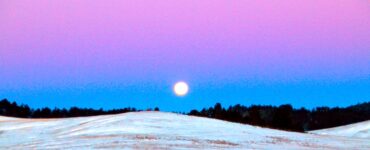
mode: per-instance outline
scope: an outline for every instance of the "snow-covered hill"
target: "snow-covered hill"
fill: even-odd
[[[130,149],[225,149],[331,149],[370,149],[370,144],[369,139],[363,138],[353,138],[325,135],[306,134],[269,129],[205,118],[182,115],[170,113],[154,112],[138,112],[113,115],[60,119],[20,119],[4,117],[0,117],[0,149],[44,149],[49,148],[72,149],[99,149],[103,148],[112,149],[112,148],[119,149],[125,148]]]
[[[368,121],[362,122],[338,127],[326,129],[312,131],[308,133],[311,133],[323,135],[329,135],[342,136],[353,137],[364,138],[368,138],[369,143],[370,141],[370,120]]]

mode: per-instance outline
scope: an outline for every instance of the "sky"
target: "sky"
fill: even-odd
[[[261,1],[237,0],[233,1],[223,0],[111,0],[107,1],[97,0],[34,0],[30,1],[16,0],[0,0],[0,97],[35,107],[69,107],[73,106],[111,109],[131,106],[143,109],[156,106],[166,111],[184,111],[212,106],[219,101],[225,106],[240,104],[246,105],[257,104],[279,105],[289,103],[295,107],[344,106],[370,101],[370,2],[366,0],[309,0]],[[190,88],[188,95],[178,98],[171,89],[176,81],[186,81]]]

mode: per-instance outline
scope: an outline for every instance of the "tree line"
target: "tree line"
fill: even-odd
[[[370,102],[367,102],[343,108],[336,107],[332,108],[326,107],[317,107],[311,110],[304,108],[295,109],[291,105],[287,104],[278,106],[264,105],[260,105],[244,106],[239,104],[225,108],[220,103],[216,103],[213,107],[205,108],[201,110],[193,110],[188,113],[183,113],[188,115],[212,118],[233,122],[248,124],[265,127],[300,132],[339,126],[363,121],[370,120]],[[35,109],[23,104],[19,105],[15,102],[10,102],[6,99],[0,100],[0,115],[5,116],[24,118],[59,118],[76,117],[102,115],[142,111],[131,107],[119,109],[113,109],[109,110],[85,108],[72,107],[68,109],[62,108],[63,109],[57,108],[51,109],[47,107]],[[159,111],[158,106],[153,109],[146,109],[149,110]]]
[[[304,108],[296,109],[288,104],[277,106],[272,106],[254,105],[247,107],[239,104],[225,108],[219,103],[209,108],[205,108],[200,111],[196,110],[192,110],[188,115],[200,116],[219,119],[234,122],[254,125],[271,128],[294,131],[301,132],[312,130],[334,127],[363,121],[370,120],[370,102],[367,102],[343,108],[336,107],[332,108],[326,107],[317,107],[311,110]]]
[[[101,115],[116,114],[129,112],[133,112],[142,111],[131,107],[119,109],[103,110],[101,107],[100,109],[84,108],[72,107],[68,109],[64,108],[60,109],[61,108],[57,108],[51,109],[47,107],[41,108],[33,109],[28,106],[23,104],[19,105],[15,102],[10,102],[6,99],[4,99],[0,101],[0,115],[5,116],[23,118],[62,118],[75,117],[92,116]],[[154,109],[146,109],[149,110],[159,111],[159,107],[155,107]]]

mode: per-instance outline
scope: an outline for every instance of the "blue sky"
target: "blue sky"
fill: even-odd
[[[224,105],[245,104],[267,104],[276,105],[290,103],[296,107],[333,106],[346,106],[370,100],[370,8],[368,1],[354,0],[350,1],[340,0],[336,1],[326,0],[315,2],[309,0],[299,1],[292,0],[271,2],[257,1],[230,1],[216,0],[194,1],[190,0],[168,1],[134,0],[105,2],[92,0],[70,1],[57,0],[53,1],[45,0],[25,1],[0,1],[0,97],[37,107],[68,107],[72,106],[101,108],[137,107],[143,109],[156,106],[169,111],[184,111],[194,108],[208,107],[219,101]],[[191,91],[184,97],[177,97],[173,94],[172,87],[174,83],[181,80],[188,82]]]

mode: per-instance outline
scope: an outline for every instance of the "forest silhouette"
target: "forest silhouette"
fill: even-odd
[[[244,106],[239,104],[225,108],[220,103],[216,103],[213,107],[205,108],[201,110],[192,110],[188,113],[181,113],[189,115],[212,118],[228,121],[265,127],[284,130],[302,132],[312,130],[334,127],[358,122],[370,120],[370,102],[366,102],[342,108],[338,107],[317,107],[311,110],[304,108],[295,109],[290,104],[286,104],[278,106],[264,105],[260,105]],[[113,114],[142,111],[135,108],[130,107],[119,109],[103,110],[102,108],[98,109],[72,107],[68,109],[64,108],[55,108],[51,109],[47,107],[34,109],[24,104],[18,104],[15,102],[11,102],[6,99],[0,100],[0,115],[5,116],[23,118],[59,118],[78,117],[102,115]],[[143,111],[159,111],[158,106],[153,109],[147,109]]]

